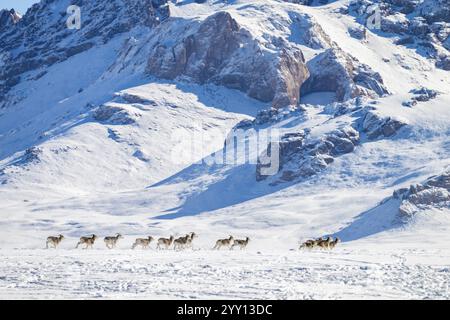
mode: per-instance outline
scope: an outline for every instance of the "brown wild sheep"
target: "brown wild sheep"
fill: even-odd
[[[325,249],[329,248],[329,244],[332,242],[332,238],[328,236],[325,240],[322,240],[318,242],[317,246],[320,248]]]
[[[94,245],[95,241],[98,237],[94,234],[91,236],[89,236],[81,237],[79,242],[78,243],[76,247],[77,249],[81,244],[85,244],[85,247],[82,249],[88,249],[89,247],[93,248],[93,243]]]
[[[249,236],[248,238],[247,236],[245,240],[235,239],[234,242],[231,247],[230,250],[233,250],[235,246],[236,247],[240,247],[241,250],[245,249],[247,246],[250,240]]]
[[[186,243],[185,246],[186,248],[190,248],[189,247],[193,249],[193,241],[197,236],[198,235],[194,232],[191,232],[189,238],[188,238]]]
[[[169,239],[165,238],[159,238],[157,244],[157,249],[163,249],[161,248],[168,249],[172,244],[174,239],[173,235],[172,237],[171,235]]]
[[[329,249],[334,249],[335,246],[340,242],[342,241],[338,238],[336,238],[336,239],[332,241],[329,245]]]
[[[132,249],[134,249],[138,246],[141,246],[143,250],[148,248],[150,244],[154,239],[152,236],[148,236],[147,238],[140,238],[136,239],[133,245],[132,244]]]
[[[109,236],[104,238],[104,243],[105,241],[106,246],[108,249],[112,249],[115,248],[119,239],[123,238],[121,234],[119,233],[118,233],[114,236]]]
[[[217,240],[215,245],[213,249],[213,250],[215,249],[220,250],[221,247],[230,247],[233,243],[233,236],[231,236],[227,239],[221,239]]]
[[[56,237],[53,236],[49,236],[47,239],[46,243],[46,247],[48,250],[49,244],[53,245],[51,246],[56,249],[57,247],[61,242],[64,238],[64,236],[60,234],[60,235]]]
[[[190,239],[190,234],[188,234],[183,237],[180,237],[174,240],[173,243],[174,244],[173,249],[176,250],[182,250],[185,246],[187,244],[189,237]]]

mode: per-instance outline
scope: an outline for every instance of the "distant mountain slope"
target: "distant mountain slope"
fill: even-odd
[[[394,30],[400,20],[395,20],[390,31],[365,29],[360,9],[372,1],[358,1],[349,6],[348,1],[294,3],[290,1],[139,1],[135,0],[93,1],[46,0],[37,4],[16,24],[3,24],[8,30],[0,34],[0,202],[2,239],[8,247],[33,230],[33,235],[26,245],[30,247],[47,233],[63,232],[72,238],[86,233],[107,233],[119,229],[132,235],[144,233],[182,234],[191,228],[209,239],[218,233],[247,233],[257,240],[254,248],[272,245],[276,249],[288,249],[300,239],[338,233],[347,241],[386,236],[390,232],[398,232],[390,222],[398,215],[399,198],[378,205],[396,190],[421,182],[430,176],[441,174],[450,163],[450,74],[443,65],[446,40],[442,41],[448,23],[446,16],[430,15],[423,8],[425,2],[406,15],[410,27],[416,19],[410,15],[421,12],[430,31],[427,35],[410,33],[410,29]],[[280,134],[247,154],[236,152],[231,163],[210,163],[213,157],[233,149],[224,141],[237,133],[235,142],[247,143],[252,136],[269,129]],[[263,175],[261,156],[272,143],[279,145],[281,165],[274,175]],[[78,4],[82,9],[83,23],[81,30],[68,30],[65,25],[68,4]],[[384,7],[383,26],[410,2],[391,2]],[[441,191],[439,205],[432,203],[423,212],[448,212],[447,194]],[[430,45],[440,54],[428,55],[421,50],[428,36],[434,39]],[[409,45],[399,45],[399,39],[414,37]]]

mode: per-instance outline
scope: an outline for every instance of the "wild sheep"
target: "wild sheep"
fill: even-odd
[[[323,238],[318,238],[320,239],[308,240],[306,241],[300,245],[299,249],[305,249],[303,248],[311,249],[318,246],[319,242],[324,240],[321,239]]]
[[[89,236],[81,237],[79,242],[78,243],[76,247],[77,249],[81,244],[85,244],[85,247],[82,249],[86,249],[90,247],[93,248],[93,244],[94,244],[97,237],[94,233],[93,235],[88,237]]]
[[[174,239],[173,235],[172,237],[171,235],[169,239],[165,238],[159,238],[157,244],[157,249],[162,249],[160,248],[164,247],[164,249],[168,249],[172,244]]]
[[[195,232],[192,232],[183,237],[177,238],[179,239],[174,240],[174,250],[179,250],[189,248],[193,248],[193,241],[196,236]]]
[[[150,236],[146,238],[140,238],[136,239],[133,245],[132,244],[132,249],[134,249],[138,246],[141,246],[143,250],[148,248],[150,244],[154,239],[152,236]]]
[[[213,250],[215,249],[220,250],[221,247],[230,247],[233,243],[233,236],[231,236],[227,239],[221,239],[217,240],[215,245],[213,249]]]
[[[248,238],[247,236],[245,240],[236,239],[230,249],[233,250],[234,247],[240,247],[241,250],[245,249],[248,244],[250,240],[249,236]]]
[[[331,242],[332,242],[332,238],[331,237],[328,237],[324,240],[322,240],[318,242],[317,246],[323,249],[328,249]]]
[[[64,236],[60,234],[60,235],[56,237],[52,236],[47,237],[46,246],[47,250],[49,248],[49,244],[53,246],[52,247],[56,249],[57,247],[64,238]]]
[[[335,246],[340,242],[342,241],[338,238],[337,237],[334,241],[330,242],[329,247],[329,249],[334,249]]]
[[[183,237],[180,237],[176,239],[173,241],[174,247],[173,249],[176,250],[180,250],[184,248],[187,243],[188,239],[190,238],[190,234],[188,234]]]
[[[192,232],[191,231],[190,236],[187,240],[186,245],[185,243],[186,248],[190,248],[189,247],[193,249],[193,241],[197,236],[198,235],[194,232]]]
[[[104,238],[104,243],[105,241],[106,246],[108,249],[112,249],[115,248],[119,239],[123,238],[121,234],[119,233],[118,233],[114,236],[109,236]]]

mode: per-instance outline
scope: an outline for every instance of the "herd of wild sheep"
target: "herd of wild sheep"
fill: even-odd
[[[170,249],[171,247],[175,250],[181,250],[189,248],[193,249],[193,240],[197,237],[196,233],[192,232],[176,239],[172,235],[168,238],[159,238],[156,242],[156,249]],[[309,240],[306,241],[300,245],[299,249],[311,249],[315,248],[328,249],[333,249],[340,241],[339,237],[334,239],[329,236],[326,238],[321,238]],[[250,240],[249,236],[244,239],[235,239],[232,235],[227,238],[217,240],[213,249],[218,250],[225,248],[232,250],[236,247],[240,248],[242,250],[246,248]],[[84,245],[84,249],[93,248],[94,243],[99,238],[94,233],[92,236],[82,236],[76,246],[77,249],[80,245]],[[144,238],[137,238],[131,248],[141,247],[143,249],[149,248],[150,244],[156,239],[151,236]],[[105,245],[109,249],[114,249],[120,239],[124,237],[118,233],[114,236],[108,236],[104,238]],[[56,249],[64,238],[63,234],[58,236],[51,236],[47,238],[46,245],[47,249],[51,247]]]
[[[334,248],[340,241],[339,237],[334,239],[333,238],[329,236],[325,239],[321,238],[316,239],[308,240],[301,244],[299,249],[311,249],[315,248],[328,249],[334,249]]]
[[[176,239],[172,235],[168,238],[159,238],[156,242],[156,249],[170,249],[172,246],[174,250],[181,250],[189,248],[193,248],[193,242],[197,235],[193,232],[190,233]],[[229,238],[217,240],[213,249],[218,250],[222,248],[227,248],[232,250],[236,247],[240,248],[241,250],[246,248],[251,238],[247,237],[244,239],[235,239],[231,235]],[[99,238],[94,233],[92,236],[82,236],[76,246],[77,249],[80,245],[84,246],[83,249],[93,248],[94,243]],[[147,238],[137,238],[131,248],[141,247],[143,249],[149,248],[150,244],[156,239],[149,235]],[[120,239],[124,237],[118,233],[114,236],[108,236],[104,238],[105,245],[109,249],[114,249]],[[58,236],[51,236],[47,238],[46,245],[47,249],[51,247],[56,249],[64,238],[63,234]]]

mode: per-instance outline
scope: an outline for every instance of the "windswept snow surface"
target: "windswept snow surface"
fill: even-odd
[[[358,246],[344,247],[330,253],[307,252],[259,253],[244,253],[237,251],[220,252],[200,250],[192,252],[172,252],[136,251],[132,253],[122,250],[110,252],[96,250],[80,254],[74,251],[24,250],[0,252],[0,256],[3,261],[0,267],[0,286],[2,298],[50,299],[57,297],[61,299],[136,299],[339,299],[450,299],[449,282],[449,252],[435,249],[394,250],[387,248],[369,248]]]
[[[291,13],[310,14],[338,46],[381,74],[392,95],[368,103],[378,115],[398,119],[408,124],[392,137],[370,140],[363,136],[355,151],[336,158],[333,164],[317,175],[303,180],[273,184],[271,179],[256,182],[256,164],[208,165],[201,160],[222,149],[225,137],[238,122],[254,118],[259,111],[271,106],[247,97],[244,93],[208,84],[203,86],[183,81],[162,81],[143,74],[146,60],[144,47],[155,31],[133,30],[131,40],[124,35],[52,66],[45,75],[36,80],[25,80],[12,89],[21,100],[13,107],[0,110],[0,298],[161,298],[180,298],[369,299],[450,299],[450,208],[424,210],[411,218],[399,217],[399,201],[390,197],[394,191],[422,181],[450,167],[450,75],[410,49],[395,45],[391,39],[369,31],[367,41],[363,42],[348,36],[348,27],[357,25],[352,17],[337,12],[346,1],[336,1],[326,6],[310,7],[276,1],[213,1],[203,4],[187,1],[171,6],[172,18],[184,20],[176,34],[191,20],[202,20],[218,10],[228,11],[243,26],[262,39],[286,38],[294,42],[298,35],[292,29]],[[276,122],[262,125],[285,133],[308,129],[315,138],[358,120],[351,113],[334,117],[333,93],[321,92],[302,97],[305,111]],[[141,250],[130,250],[131,245],[136,237],[182,236],[194,231],[200,236],[194,242],[194,250],[172,251]],[[118,233],[125,235],[115,250],[107,250],[101,237],[92,250],[74,250],[79,237],[95,233],[102,237]],[[334,251],[298,251],[300,241],[327,235],[339,236],[343,241]],[[216,240],[230,236],[252,239],[246,251],[211,251]],[[437,98],[410,108],[401,104],[411,98],[410,90],[421,86],[432,88],[440,93]],[[46,236],[60,234],[66,236],[58,250],[44,250]],[[98,107],[120,111],[114,117],[98,120]],[[308,60],[313,51],[299,43]],[[69,74],[76,81],[66,81]],[[199,139],[203,148],[196,149]]]

